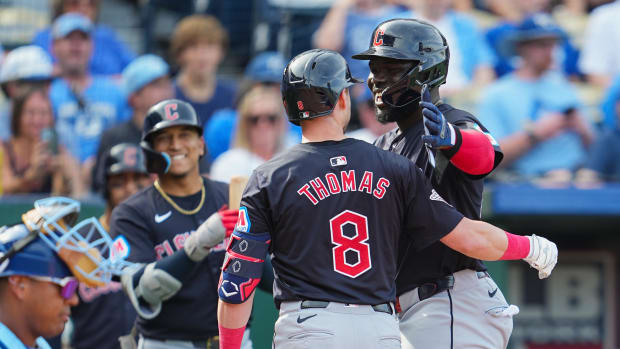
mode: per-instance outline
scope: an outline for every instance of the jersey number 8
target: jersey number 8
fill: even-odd
[[[331,238],[332,242],[335,246],[332,250],[334,270],[339,273],[352,278],[355,278],[372,268],[369,243],[367,243],[368,237],[368,224],[366,216],[347,210],[330,219],[330,224]],[[355,235],[351,237],[345,235],[344,228],[348,223],[353,226]],[[350,257],[353,252],[357,255],[357,261],[353,263],[349,263],[346,258],[347,252]]]

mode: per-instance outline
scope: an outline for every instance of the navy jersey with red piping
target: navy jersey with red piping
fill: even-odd
[[[408,247],[409,243],[404,236],[399,247],[399,261],[400,269],[397,279],[397,286],[399,295],[423,284],[460,270],[469,269],[480,271],[487,270],[481,261],[471,258],[451,249],[440,242],[436,242],[423,250],[416,252]],[[433,172],[432,184],[442,198],[452,205],[467,218],[480,220],[484,175],[473,176],[463,172],[450,163],[443,152],[435,152],[437,167]],[[402,134],[398,128],[379,137],[375,142],[375,146],[404,156],[422,168],[429,168],[427,153],[424,149],[421,138],[424,133],[422,122],[418,122]],[[495,159],[494,168],[498,165],[503,156],[498,144],[490,135],[485,127],[472,115],[462,110],[457,109],[447,104],[439,104],[438,107],[450,123],[462,129],[475,129],[486,134],[490,138],[495,150]]]
[[[200,211],[194,215],[183,215],[174,209],[153,186],[144,189],[122,203],[113,210],[110,229],[113,236],[122,235],[126,238],[129,248],[128,261],[134,262],[149,263],[171,255],[182,248],[186,238],[203,222],[223,205],[228,203],[228,184],[204,179],[205,189],[205,202]],[[176,295],[163,303],[161,313],[154,319],[148,320],[138,317],[137,324],[138,331],[146,338],[181,340],[204,340],[218,334],[217,315],[217,286],[221,267],[225,253],[226,241],[211,249],[211,253],[191,271],[190,281],[185,283]],[[202,196],[200,192],[184,197],[170,196],[178,205],[185,209],[194,209],[199,203]]]
[[[299,144],[285,153],[258,167],[251,176],[243,194],[241,211],[237,229],[254,234],[268,233],[272,236],[269,248],[275,275],[274,296],[276,302],[308,299],[357,304],[378,304],[394,300],[397,246],[402,231],[413,239],[414,248],[423,248],[445,236],[460,222],[462,216],[433,191],[421,170],[404,158],[379,149],[362,141],[351,139]]]

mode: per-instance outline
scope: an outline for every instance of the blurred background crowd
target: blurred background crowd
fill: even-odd
[[[420,18],[437,26],[447,38],[451,56],[447,82],[442,91],[445,101],[474,113],[498,140],[505,154],[503,165],[491,181],[531,181],[550,187],[573,185],[585,188],[620,179],[620,104],[620,27],[613,22],[620,13],[620,2],[605,0],[265,0],[212,1],[206,0],[1,0],[0,5],[0,82],[3,94],[0,104],[0,184],[3,195],[31,193],[50,193],[82,198],[101,195],[101,157],[119,142],[139,144],[143,120],[149,107],[161,100],[174,97],[192,103],[204,125],[209,154],[201,166],[202,172],[225,182],[233,175],[249,174],[253,168],[300,140],[300,130],[287,123],[278,91],[283,67],[292,56],[314,47],[338,50],[349,60],[353,74],[365,80],[369,72],[367,62],[351,60],[350,56],[367,48],[373,28],[381,21],[391,18]],[[381,125],[375,120],[372,97],[365,85],[353,91],[355,110],[349,136],[371,141],[396,125]]]

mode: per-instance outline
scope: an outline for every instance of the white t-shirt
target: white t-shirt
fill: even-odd
[[[234,148],[225,152],[218,156],[212,165],[210,174],[210,178],[216,180],[226,182],[230,182],[230,179],[235,176],[245,176],[249,177],[254,169],[266,161],[265,160],[245,149],[241,148]]]
[[[600,6],[591,13],[584,38],[584,43],[579,61],[579,67],[585,74],[606,74],[613,76],[620,73],[620,34],[620,25],[617,24],[620,17],[620,1],[615,2]]]

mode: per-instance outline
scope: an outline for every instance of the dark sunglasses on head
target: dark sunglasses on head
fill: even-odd
[[[279,116],[274,114],[271,114],[267,115],[256,115],[248,116],[247,119],[250,125],[257,125],[260,120],[267,121],[272,125],[274,125],[278,120]]]

